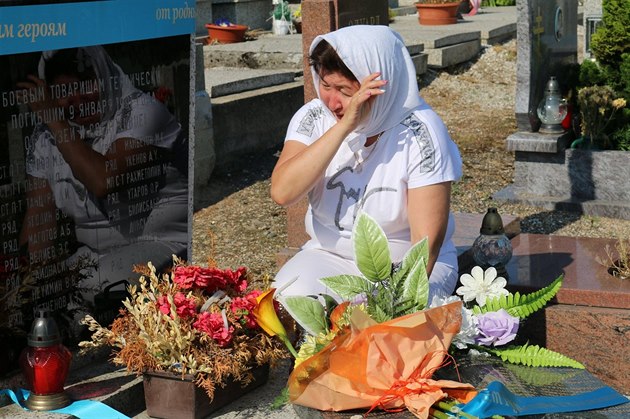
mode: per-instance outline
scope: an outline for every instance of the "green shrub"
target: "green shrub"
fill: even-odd
[[[627,101],[630,101],[630,52],[622,54],[621,61],[619,68],[619,79],[620,83],[617,89],[620,94],[624,96]]]
[[[616,144],[616,149],[624,151],[630,151],[630,126],[627,126],[623,129],[619,130],[614,133],[612,139],[614,144]]]
[[[606,85],[606,78],[604,73],[600,67],[596,62],[589,60],[584,60],[581,65],[579,71],[579,85],[581,86]]]
[[[578,106],[582,121],[582,134],[591,138],[596,146],[606,149],[630,150],[630,112],[624,105],[630,102],[630,29],[630,0],[603,0],[602,8],[603,10],[602,23],[594,34],[591,40],[591,50],[596,62],[585,60],[579,67],[579,80],[576,85],[580,92],[578,96]],[[616,105],[623,103],[623,106],[613,106],[613,98]]]
[[[622,54],[630,51],[630,15],[630,0],[604,0],[602,5],[603,11],[602,24],[591,38],[591,49],[596,59],[604,66],[611,66],[617,69],[620,64]]]

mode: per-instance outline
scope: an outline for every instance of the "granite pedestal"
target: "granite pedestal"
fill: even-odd
[[[555,304],[551,303],[538,315],[528,319],[525,328],[530,332],[538,330],[545,335],[531,337],[548,348],[573,358],[584,364],[588,370],[606,383],[624,394],[630,394],[630,364],[627,353],[630,342],[630,281],[617,278],[609,274],[607,264],[600,264],[597,260],[606,260],[606,246],[613,250],[616,241],[611,239],[583,238],[530,234],[521,234],[512,239],[513,256],[507,267],[508,287],[511,291],[532,292],[545,286],[564,273],[563,284],[555,299]]]
[[[500,201],[506,201],[542,207],[546,209],[573,211],[591,215],[625,219],[630,219],[630,190],[626,187],[630,174],[630,153],[625,151],[606,151],[569,149],[571,138],[567,133],[554,135],[526,132],[518,132],[507,138],[507,150],[515,152],[514,175],[514,182],[506,188],[496,193],[493,198]]]

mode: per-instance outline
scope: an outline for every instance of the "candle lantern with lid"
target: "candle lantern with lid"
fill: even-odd
[[[30,391],[30,395],[25,401],[26,407],[31,410],[45,411],[63,408],[72,402],[64,391],[64,385],[69,369],[72,354],[61,342],[61,337],[57,325],[50,312],[46,310],[39,310],[36,314],[27,341],[28,346],[22,351],[19,362]]]
[[[505,267],[511,258],[513,249],[510,239],[506,235],[504,229],[502,220],[496,208],[490,207],[484,217],[480,230],[480,235],[477,237],[472,246],[472,256],[476,263],[483,268],[494,267],[503,274],[505,274]]]
[[[568,105],[566,100],[561,95],[559,84],[555,76],[551,76],[545,87],[544,97],[539,104],[537,111],[538,116],[542,123],[539,132],[547,134],[559,134],[565,131],[562,123],[568,112]]]

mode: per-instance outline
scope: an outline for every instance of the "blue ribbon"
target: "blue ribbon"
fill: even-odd
[[[494,415],[515,416],[552,413],[572,412],[605,408],[629,402],[630,400],[609,387],[605,386],[593,391],[569,396],[542,396],[526,397],[513,394],[501,382],[493,381],[484,389],[479,392],[477,396],[465,405],[459,406],[463,412],[482,418],[489,417]]]
[[[107,405],[101,402],[90,400],[79,400],[74,402],[65,408],[48,411],[46,412],[50,413],[70,414],[80,419],[89,419],[93,418],[106,419],[130,419],[129,417],[119,412]],[[0,390],[0,395],[8,395],[12,401],[24,409],[28,410],[22,403],[30,394],[29,390],[19,389],[15,392],[10,389]]]

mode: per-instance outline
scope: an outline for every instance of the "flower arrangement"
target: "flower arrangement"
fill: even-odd
[[[292,17],[294,21],[300,21],[302,20],[301,5],[300,3],[294,10],[292,13]]]
[[[236,25],[228,20],[229,19],[223,18],[219,18],[214,21],[214,25],[222,27],[227,27],[234,26]]]
[[[295,403],[324,410],[382,407],[386,409],[406,407],[414,413],[424,412],[448,395],[464,402],[472,391],[470,385],[444,380],[433,380],[431,375],[453,357],[447,353],[469,348],[500,356],[504,361],[534,366],[563,366],[584,368],[581,364],[560,354],[535,346],[526,345],[502,347],[516,339],[520,321],[545,305],[558,291],[562,283],[562,275],[543,289],[528,295],[512,294],[505,290],[506,280],[498,276],[494,267],[484,271],[479,267],[462,276],[458,296],[440,298],[436,296],[429,302],[429,286],[426,265],[428,258],[428,243],[425,239],[414,245],[399,264],[392,264],[386,236],[375,220],[364,212],[357,217],[352,234],[356,264],[363,276],[345,275],[323,278],[319,280],[345,301],[339,304],[330,296],[322,295],[324,305],[317,299],[304,296],[279,296],[280,302],[306,333],[296,359],[296,365],[288,384],[290,400]],[[381,388],[374,388],[374,382],[381,384]]]
[[[271,14],[274,20],[280,20],[291,21],[291,10],[288,1],[279,1],[274,7]]]
[[[272,328],[262,329],[259,323],[274,324],[274,318],[268,320],[268,316],[275,313],[269,291],[249,290],[249,273],[243,266],[235,270],[188,265],[175,257],[172,271],[159,276],[150,261],[146,266],[136,266],[135,270],[142,275],[139,280],[139,286],[129,286],[130,297],[124,301],[124,308],[109,329],[102,327],[92,316],[86,316],[83,321],[93,333],[91,340],[79,343],[83,351],[103,345],[114,347],[113,362],[126,367],[129,372],[140,374],[146,371],[163,371],[193,376],[196,384],[204,389],[212,400],[216,385],[223,386],[229,378],[246,384],[252,378],[250,369],[288,356],[279,340],[271,338]],[[286,339],[285,329],[276,329],[281,337]]]
[[[622,98],[615,98],[615,93],[611,87],[607,86],[596,86],[585,87],[579,90],[577,98],[582,119],[582,132],[584,137],[590,139],[591,143],[601,148],[607,149],[612,145],[609,137],[607,131],[609,125],[616,113],[618,111],[626,106],[626,100]]]

